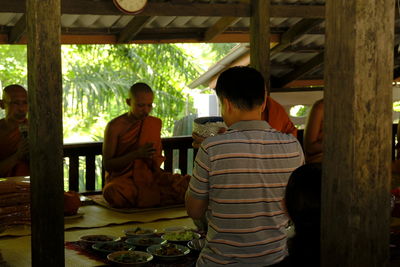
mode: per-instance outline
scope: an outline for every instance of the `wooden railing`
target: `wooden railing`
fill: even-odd
[[[67,158],[69,190],[80,192],[97,192],[96,189],[96,167],[101,169],[101,189],[104,185],[104,168],[101,166],[96,166],[96,156],[102,156],[102,142],[91,142],[89,143],[84,143],[64,144],[64,158]],[[187,174],[193,163],[193,158],[188,156],[192,148],[192,140],[191,136],[182,136],[180,137],[174,137],[162,138],[163,152],[166,158],[162,168],[166,171],[173,172],[174,170],[174,163],[177,162],[177,167],[180,171],[181,174]],[[80,188],[79,185],[80,169],[82,169],[83,162],[80,157],[84,158],[85,166],[85,175],[84,179],[85,183],[85,188]]]
[[[98,192],[99,188],[96,189],[96,167],[101,169],[101,189],[104,185],[104,169],[100,166],[96,166],[96,156],[102,156],[102,142],[92,142],[90,143],[84,143],[68,144],[64,145],[64,157],[69,159],[68,171],[69,181],[69,190],[88,193],[93,192]],[[176,164],[182,174],[187,174],[188,170],[192,168],[195,155],[195,151],[192,152],[192,140],[191,136],[183,136],[179,137],[174,137],[162,138],[163,152],[166,158],[163,167],[165,171],[173,172]],[[79,157],[85,157],[81,161],[81,163],[85,162],[86,166],[84,167],[85,173],[84,182],[85,180],[85,188],[80,188],[79,185],[80,169],[81,169]],[[395,149],[394,147],[397,124],[393,124],[392,133],[392,160],[395,156]],[[303,144],[303,130],[298,130],[298,138],[301,144]]]

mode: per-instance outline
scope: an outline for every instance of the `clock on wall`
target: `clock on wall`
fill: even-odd
[[[146,5],[147,4],[147,0],[113,0],[113,1],[117,8],[121,10],[123,12],[129,14],[136,14],[142,11]]]

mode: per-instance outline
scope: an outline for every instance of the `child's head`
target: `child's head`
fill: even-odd
[[[296,228],[296,232],[305,228],[315,227],[319,227],[320,223],[321,207],[321,184],[322,170],[321,163],[310,163],[297,168],[290,176],[286,189],[285,197],[286,207],[291,218]]]

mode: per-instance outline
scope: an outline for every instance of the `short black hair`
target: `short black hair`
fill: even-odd
[[[319,228],[321,211],[321,190],[322,168],[322,163],[309,163],[297,168],[290,176],[286,189],[285,198],[285,202],[288,213],[296,228],[296,232],[305,229],[315,229]]]
[[[234,104],[238,108],[242,110],[251,110],[258,106],[262,105],[266,94],[264,78],[260,72],[253,68],[245,66],[236,66],[226,70],[219,75],[216,85],[216,93],[220,100],[225,98]]]

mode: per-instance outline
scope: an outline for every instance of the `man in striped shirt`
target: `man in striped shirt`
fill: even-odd
[[[262,113],[265,107],[266,92],[264,79],[257,70],[247,67],[234,67],[225,71],[219,76],[216,87],[216,92],[221,103],[222,117],[229,128],[227,132],[206,139],[201,145],[196,158],[194,170],[186,196],[186,206],[189,216],[199,220],[205,213],[208,221],[207,243],[198,259],[197,266],[270,266],[281,262],[287,254],[285,226],[289,221],[281,204],[288,179],[292,171],[303,164],[304,158],[300,144],[294,136],[278,132],[262,119]]]

